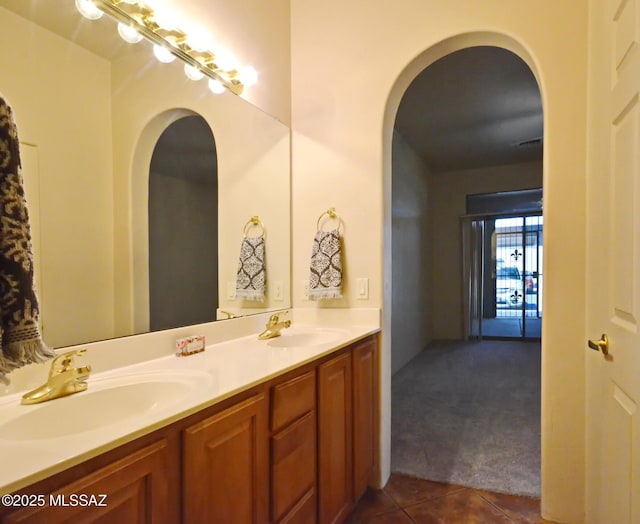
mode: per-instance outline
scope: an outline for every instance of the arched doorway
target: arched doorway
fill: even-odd
[[[511,37],[497,33],[479,32],[458,35],[445,40],[426,50],[405,67],[392,88],[386,106],[383,130],[384,210],[384,266],[383,273],[385,284],[383,303],[383,358],[389,359],[383,367],[384,373],[382,379],[382,399],[383,423],[381,438],[383,443],[381,460],[383,481],[390,470],[390,455],[385,452],[390,449],[391,433],[391,421],[383,413],[391,413],[391,364],[392,354],[393,298],[392,230],[392,151],[394,122],[401,99],[408,86],[419,73],[437,60],[453,52],[470,47],[479,46],[496,46],[513,52],[528,65],[537,81],[544,101],[544,92],[536,63],[527,49]],[[542,435],[542,448],[544,453],[545,445],[545,434],[543,426]],[[545,354],[545,341],[543,337],[542,344],[542,353]],[[544,484],[545,469],[543,460],[542,476]],[[544,416],[544,403],[542,409]]]
[[[165,279],[174,280],[190,265],[192,270],[201,275],[210,272],[206,285],[207,293],[198,293],[197,308],[185,307],[179,315],[185,318],[167,318],[174,314],[157,312],[154,324],[165,328],[215,320],[218,297],[218,265],[217,250],[218,238],[217,155],[214,135],[207,121],[200,115],[189,109],[171,109],[156,116],[143,128],[136,146],[132,166],[131,186],[132,240],[132,267],[133,327],[137,333],[151,330],[151,298],[154,293],[156,304],[161,300],[170,300],[176,307],[176,297],[180,297],[180,304],[185,304],[195,292],[191,284],[179,291],[179,295],[163,296],[167,287]],[[171,251],[170,257],[151,254],[151,249],[160,249],[164,245],[164,253]],[[152,184],[157,198],[151,199]],[[180,233],[174,228],[179,224],[182,229]],[[155,276],[150,275],[153,263]],[[150,212],[155,216],[153,225]],[[150,171],[156,171],[155,179]],[[176,279],[175,286],[180,286]]]
[[[517,232],[505,232],[506,213],[541,213],[540,208],[528,209],[529,201],[516,191],[542,187],[542,146],[518,146],[542,135],[542,108],[538,86],[528,66],[512,52],[495,46],[474,46],[450,53],[431,64],[415,78],[401,99],[393,137],[392,228],[393,303],[392,340],[393,395],[392,424],[392,470],[432,480],[528,496],[540,495],[540,344],[510,341],[486,343],[467,342],[468,308],[472,302],[463,290],[479,287],[475,304],[480,322],[495,329],[493,336],[515,338],[511,324],[525,328],[517,333],[533,334],[533,310],[525,309],[536,295],[525,295],[525,279],[513,280],[514,289],[525,299],[509,309],[500,302],[503,282],[499,277],[504,269],[524,273],[543,252],[534,245],[533,215],[509,221],[521,223]],[[469,220],[485,226],[477,251],[467,238]],[[480,269],[473,282],[468,280],[467,264],[473,256]]]
[[[149,305],[150,327],[151,331],[215,321],[218,302],[218,211],[217,157],[214,137],[208,123],[200,115],[190,115],[172,122],[163,132],[156,143],[151,160],[149,170]]]

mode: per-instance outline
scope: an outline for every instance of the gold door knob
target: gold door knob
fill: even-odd
[[[601,351],[606,358],[609,354],[609,340],[607,334],[602,334],[601,339],[597,340],[588,339],[588,346],[592,349],[597,351]]]

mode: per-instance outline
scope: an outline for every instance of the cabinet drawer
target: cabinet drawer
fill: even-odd
[[[272,518],[274,522],[278,522],[311,492],[315,493],[316,471],[316,413],[313,411],[308,413],[285,429],[272,437],[271,442],[272,469],[271,490],[271,502]]]
[[[271,429],[274,433],[311,410],[315,409],[316,397],[316,386],[315,371],[311,371],[272,388],[271,419]]]

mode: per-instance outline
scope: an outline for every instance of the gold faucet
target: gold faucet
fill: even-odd
[[[88,386],[87,381],[92,368],[88,365],[74,368],[74,356],[81,356],[86,353],[86,349],[79,349],[70,351],[62,354],[53,359],[47,382],[43,385],[23,395],[21,404],[34,404],[73,394],[74,393],[86,390]]]
[[[266,325],[266,329],[258,335],[258,339],[264,340],[277,337],[281,335],[280,331],[285,328],[289,328],[291,324],[291,320],[280,321],[280,315],[284,315],[288,313],[286,310],[284,313],[276,314],[271,315]]]

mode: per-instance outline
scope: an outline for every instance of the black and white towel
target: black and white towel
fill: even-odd
[[[56,355],[44,343],[40,335],[39,322],[39,306],[34,283],[34,264],[29,221],[22,175],[17,130],[11,109],[7,102],[0,96],[0,334],[1,338],[0,367],[0,380],[6,382],[6,374],[12,370],[30,363],[43,361]]]
[[[245,237],[242,241],[239,260],[236,283],[236,297],[242,299],[262,302],[265,298],[266,286],[265,245],[265,239],[263,235],[252,237]]]
[[[342,298],[342,257],[341,240],[338,229],[330,231],[318,231],[315,236],[313,243],[310,270],[309,293],[309,299],[316,300],[338,298]]]

